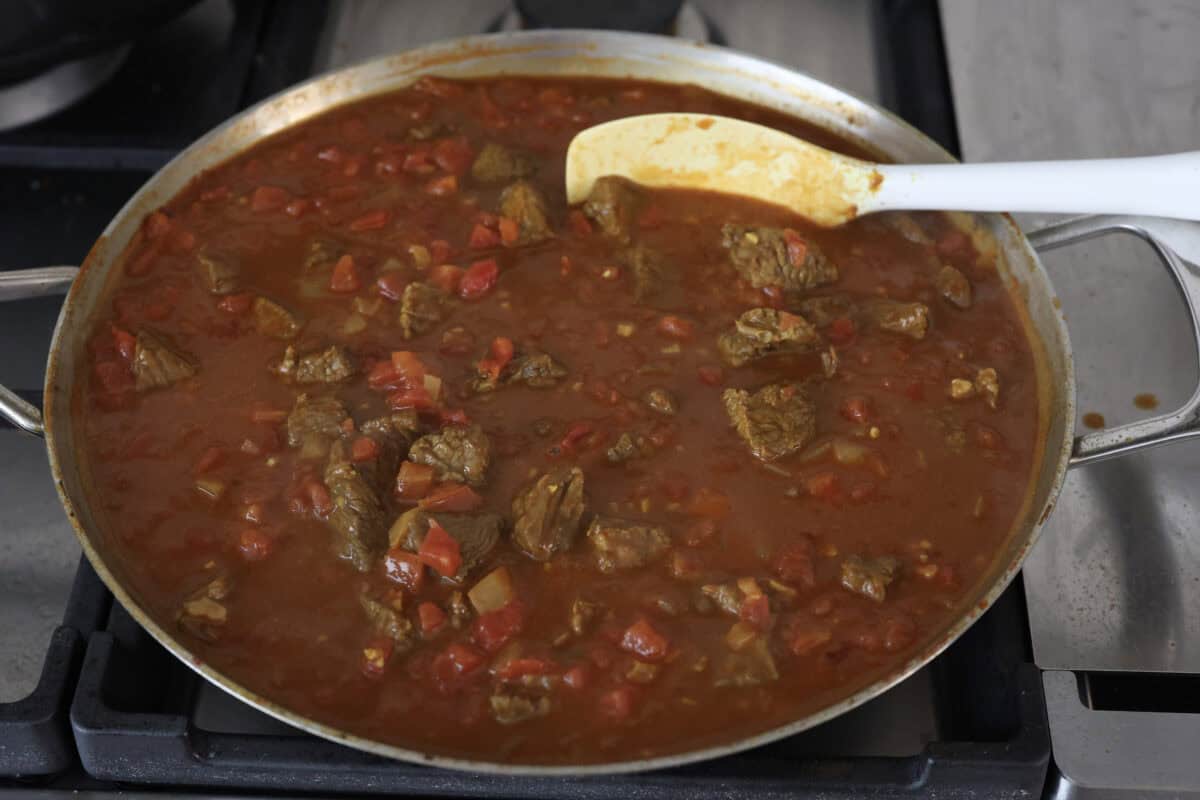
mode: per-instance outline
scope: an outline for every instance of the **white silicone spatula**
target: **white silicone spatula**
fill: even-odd
[[[882,165],[846,157],[776,130],[748,122],[706,114],[664,113],[623,118],[584,130],[572,140],[566,157],[566,186],[568,203],[583,202],[598,177],[615,174],[646,186],[702,189],[753,197],[783,205],[823,226],[836,226],[862,215],[885,210],[921,210],[1006,211],[1133,214],[1200,220],[1200,152],[1136,158],[1038,162],[912,165]]]

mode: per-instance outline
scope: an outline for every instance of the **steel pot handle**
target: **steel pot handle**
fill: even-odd
[[[79,271],[77,267],[59,266],[0,272],[0,301],[19,300],[64,293],[68,290]],[[41,410],[0,384],[0,416],[24,431],[39,436],[45,434]]]
[[[1185,262],[1180,253],[1200,264],[1200,224],[1186,221],[1123,215],[1097,215],[1076,218],[1057,223],[1028,234],[1027,238],[1036,250],[1044,251],[1114,232],[1132,233],[1148,243],[1170,274],[1184,301],[1191,325],[1198,360],[1200,360],[1200,269]],[[1175,411],[1149,419],[1075,436],[1070,465],[1076,466],[1122,455],[1147,448],[1200,436],[1200,385],[1196,386],[1187,402]]]

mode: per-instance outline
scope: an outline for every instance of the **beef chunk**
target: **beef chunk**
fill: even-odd
[[[802,317],[787,312],[766,308],[758,308],[745,311],[735,322],[733,330],[722,333],[718,339],[718,347],[725,361],[733,367],[738,367],[778,350],[794,348],[798,349],[816,344],[820,340],[816,330]]]
[[[665,529],[659,526],[639,523],[615,517],[597,516],[587,530],[587,537],[591,542],[596,566],[603,573],[609,574],[618,571],[642,566],[661,557],[670,546],[670,538]]]
[[[551,702],[549,696],[528,696],[499,691],[490,697],[489,704],[493,718],[501,724],[506,725],[516,724],[530,719],[542,717],[548,714],[551,709]]]
[[[880,603],[886,598],[886,587],[894,580],[899,568],[899,562],[895,557],[887,556],[867,559],[853,554],[841,564],[841,584],[846,589]]]
[[[677,278],[677,270],[656,250],[637,244],[625,250],[619,255],[619,259],[630,269],[634,284],[634,298],[636,303],[648,303],[661,301],[668,287]]]
[[[533,159],[528,155],[498,144],[489,142],[482,148],[471,167],[472,179],[482,183],[491,183],[506,182],[530,176],[536,171],[536,165]]]
[[[576,466],[569,469],[564,467],[545,474],[521,491],[512,501],[513,526],[512,539],[518,548],[535,560],[545,561],[555,554],[569,549],[579,529],[585,505],[583,472]]]
[[[737,687],[756,686],[779,679],[779,674],[765,638],[757,635],[754,640],[740,650],[726,655],[717,666],[714,676],[714,685],[720,687],[728,686]]]
[[[441,512],[431,513],[418,509],[411,509],[403,514],[393,525],[388,535],[391,547],[399,546],[411,552],[418,552],[430,526],[430,520],[435,520],[459,545],[462,564],[452,581],[460,585],[486,559],[498,542],[503,528],[503,518],[493,513],[457,513]]]
[[[500,209],[502,215],[517,222],[519,227],[519,237],[517,243],[521,245],[539,242],[551,236],[551,228],[549,223],[546,203],[540,192],[529,182],[522,180],[509,185],[500,195]]]
[[[299,394],[296,399],[292,410],[287,419],[287,431],[289,444],[294,447],[301,445],[307,436],[314,435],[337,437],[342,433],[342,425],[349,416],[347,409],[338,399],[329,396],[311,397],[305,394]]]
[[[968,309],[972,303],[972,287],[965,275],[953,266],[943,265],[935,277],[935,285],[940,295],[948,302],[961,309]]]
[[[137,334],[132,366],[136,390],[143,391],[165,387],[196,374],[197,368],[193,360],[173,349],[166,339],[144,329]]]
[[[678,412],[678,402],[673,393],[666,389],[659,387],[653,387],[645,392],[642,397],[643,403],[651,410],[661,415],[672,416]]]
[[[752,394],[746,390],[726,389],[722,396],[723,403],[733,425],[755,456],[764,461],[771,461],[800,449],[815,436],[815,408],[804,389],[798,384],[775,384],[763,387]]]
[[[577,636],[584,636],[591,624],[604,610],[604,605],[580,598],[576,598],[572,603],[569,615],[569,623],[571,631]]]
[[[428,332],[442,320],[445,314],[445,297],[438,289],[427,284],[416,282],[407,285],[402,293],[400,306],[399,321],[404,339],[410,339]]]
[[[202,250],[196,257],[203,281],[209,292],[215,295],[225,295],[237,291],[239,284],[239,269],[226,258],[214,255]]]
[[[318,236],[310,240],[308,246],[303,263],[303,273],[312,274],[332,267],[345,251],[344,245],[340,242],[327,236]]]
[[[313,352],[298,357],[294,347],[289,345],[275,370],[281,377],[300,383],[337,383],[352,377],[356,372],[355,365],[346,351],[338,346],[331,346],[325,350]]]
[[[418,639],[412,623],[401,614],[399,609],[396,609],[365,594],[361,594],[359,598],[361,607],[375,632],[392,640],[396,651],[403,652],[412,648]]]
[[[260,296],[255,298],[252,309],[254,319],[257,330],[262,334],[269,337],[286,340],[295,337],[300,329],[301,325],[297,317],[282,306],[264,297]]]
[[[708,584],[701,586],[701,592],[715,603],[717,607],[726,613],[735,617],[739,616],[743,600],[743,594],[735,581],[721,584]]]
[[[228,620],[228,610],[224,602],[232,590],[232,581],[226,576],[221,574],[187,596],[181,605],[177,620],[180,627],[207,641],[215,641]]]
[[[637,457],[643,454],[642,450],[636,438],[628,432],[623,432],[617,440],[606,452],[607,459],[613,463],[621,463]]]
[[[787,290],[801,290],[814,288],[838,280],[838,270],[821,252],[813,242],[804,239],[790,229],[785,229],[727,224],[722,227],[722,245],[729,251],[731,262],[740,274],[754,287],[777,286]]]
[[[450,480],[466,483],[475,488],[482,487],[490,461],[491,451],[489,438],[477,424],[465,427],[450,426],[437,433],[429,434],[418,439],[411,447],[408,458],[415,463],[428,465],[435,468],[438,480]]]
[[[868,313],[875,325],[884,330],[904,335],[914,339],[923,339],[929,325],[929,308],[921,303],[880,299],[868,304]]]
[[[568,374],[566,368],[548,354],[534,351],[529,351],[512,359],[497,375],[481,370],[469,385],[473,392],[482,393],[494,391],[502,384],[523,384],[532,388],[551,388]]]
[[[817,327],[826,327],[838,318],[851,318],[854,314],[854,307],[848,296],[841,295],[824,296],[807,298],[798,303],[798,310],[807,320]]]
[[[630,182],[614,176],[605,176],[596,180],[582,208],[584,214],[597,224],[603,233],[625,243],[630,240],[641,201],[641,194]]]

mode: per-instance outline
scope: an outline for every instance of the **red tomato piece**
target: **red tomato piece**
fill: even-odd
[[[203,474],[214,468],[223,462],[225,453],[224,448],[217,446],[211,446],[205,450],[197,461],[194,468],[194,473],[198,475]]]
[[[514,358],[515,346],[511,339],[504,337],[497,337],[491,343],[488,356],[478,362],[477,368],[480,373],[494,380],[498,379],[503,369]]]
[[[844,317],[839,317],[830,323],[828,331],[828,336],[830,340],[834,345],[843,346],[849,344],[854,340],[857,330],[855,323],[851,319]]]
[[[161,238],[169,232],[172,226],[171,220],[166,214],[161,211],[155,211],[147,216],[143,225],[143,229],[147,238],[153,240]]]
[[[428,247],[431,259],[435,263],[445,262],[452,253],[452,249],[449,243],[445,240],[440,239],[431,241]]]
[[[373,460],[380,454],[380,446],[375,440],[368,436],[360,436],[353,441],[351,448],[351,459],[355,462],[364,462]]]
[[[401,585],[406,590],[415,595],[421,591],[424,580],[424,565],[417,556],[397,546],[391,549],[386,553],[384,561],[385,574],[387,578]]]
[[[464,176],[469,169],[474,159],[474,154],[466,138],[459,136],[440,140],[433,146],[433,157],[436,164],[445,171],[457,176]]]
[[[808,251],[808,243],[794,230],[789,228],[784,230],[784,238],[789,259],[792,265],[799,267],[803,265]]]
[[[223,296],[217,303],[218,309],[226,313],[241,315],[247,313],[252,306],[254,295],[249,293],[241,293]]]
[[[401,381],[401,386],[420,387],[424,385],[424,379],[428,371],[425,365],[416,354],[411,351],[392,351],[390,355],[390,361]]]
[[[691,339],[694,332],[694,324],[688,320],[672,315],[665,315],[659,319],[657,327],[658,334],[674,339],[684,341]]]
[[[464,426],[471,424],[469,418],[464,409],[452,409],[440,408],[437,412],[440,425],[445,426],[449,425]]]
[[[350,254],[345,254],[339,258],[335,265],[331,276],[329,288],[335,292],[346,293],[358,291],[361,287],[361,280],[358,269],[353,258]]]
[[[527,657],[512,659],[494,671],[494,677],[500,680],[515,680],[527,676],[545,675],[554,672],[557,665],[552,661],[540,658]]]
[[[622,649],[635,655],[641,659],[652,662],[664,659],[669,652],[669,641],[644,618],[640,618],[623,633],[620,644]]]
[[[434,172],[436,167],[428,150],[422,149],[418,149],[405,154],[402,164],[403,171],[415,174],[430,174]]]
[[[775,555],[772,566],[774,573],[783,581],[790,583],[798,583],[806,587],[812,587],[815,582],[812,541],[808,538],[804,537],[784,545]]]
[[[348,226],[351,231],[362,231],[377,230],[386,226],[390,219],[390,215],[388,211],[384,209],[376,209],[366,213],[350,222]]]
[[[446,483],[435,488],[419,501],[419,507],[431,511],[466,512],[478,509],[483,503],[483,498],[467,485],[456,483]]]
[[[433,409],[435,404],[428,390],[422,387],[413,387],[395,391],[388,395],[387,400],[389,407],[395,410],[412,409],[419,411]]]
[[[859,423],[864,423],[868,421],[871,415],[871,403],[870,398],[862,395],[853,395],[846,398],[841,405],[839,410],[842,416],[851,421]]]
[[[379,294],[385,298],[392,301],[399,301],[402,297],[408,282],[400,271],[389,271],[379,276],[376,282],[376,286]]]
[[[513,219],[506,217],[500,217],[498,224],[498,229],[502,243],[506,246],[512,246],[518,244],[520,237],[520,229],[518,223]]]
[[[456,193],[458,189],[458,181],[455,175],[451,174],[433,178],[426,183],[424,188],[426,193],[431,195],[440,197],[452,195]]]
[[[457,573],[462,564],[461,552],[458,542],[439,524],[435,520],[431,520],[428,531],[418,551],[417,556],[420,561],[445,577],[452,577]]]
[[[499,246],[501,243],[501,238],[498,232],[487,227],[482,224],[476,224],[472,229],[468,242],[468,246],[473,249],[485,249]]]
[[[493,289],[498,279],[499,269],[497,262],[493,259],[486,259],[472,263],[463,275],[459,284],[458,295],[467,301],[481,298]]]
[[[238,549],[242,557],[248,561],[261,561],[270,555],[274,541],[258,528],[247,527],[239,533]]]
[[[273,211],[284,207],[292,198],[289,192],[281,188],[267,185],[263,185],[256,188],[252,194],[250,204],[251,210],[255,212]]]
[[[635,699],[635,691],[633,687],[627,686],[621,686],[605,692],[598,697],[598,710],[601,715],[615,721],[623,721],[629,718],[633,711]]]
[[[577,447],[594,432],[594,427],[590,422],[584,421],[578,421],[570,424],[564,436],[559,445],[562,450],[569,453],[574,452]]]
[[[811,496],[822,499],[829,500],[835,499],[840,493],[840,487],[838,476],[831,472],[822,472],[806,477],[803,482],[806,490]]]
[[[326,486],[316,477],[309,477],[305,483],[304,490],[311,508],[322,517],[327,516],[333,508],[332,498]]]
[[[313,204],[309,199],[302,198],[290,201],[284,208],[284,212],[290,216],[297,218],[303,216]]]
[[[112,326],[112,332],[115,345],[117,351],[126,362],[132,362],[136,351],[136,338],[128,332],[114,326]]]
[[[434,481],[435,469],[431,466],[403,460],[399,468],[396,481],[396,494],[399,498],[409,500],[416,500],[425,496],[430,490]]]
[[[760,631],[767,631],[770,625],[770,611],[769,598],[764,594],[745,599],[739,608],[739,618]]]
[[[433,267],[429,275],[429,283],[448,294],[457,294],[464,272],[462,268],[447,263]]]
[[[93,367],[93,371],[102,392],[112,395],[116,395],[134,390],[134,381],[132,373],[128,365],[115,361],[103,361],[98,363]]]
[[[562,682],[567,686],[578,691],[584,689],[588,686],[590,677],[588,668],[582,664],[571,667],[562,674]]]
[[[422,635],[427,636],[435,634],[443,628],[447,621],[447,616],[440,606],[432,602],[427,601],[419,604],[417,608],[418,619]]]
[[[479,616],[472,628],[472,640],[489,654],[497,651],[522,629],[524,618],[524,609],[519,600],[514,600],[502,608]]]
[[[460,643],[454,643],[441,653],[435,656],[430,666],[431,675],[437,689],[443,693],[451,693],[464,687],[472,676],[479,672],[485,663],[484,656],[470,646]]]
[[[697,368],[697,375],[700,381],[705,384],[711,386],[719,386],[723,384],[724,378],[724,372],[721,367],[712,365],[702,365]]]

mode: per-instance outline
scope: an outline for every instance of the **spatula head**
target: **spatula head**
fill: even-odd
[[[846,157],[765,126],[715,115],[687,113],[661,113],[623,118],[583,130],[571,141],[566,158],[566,191],[569,204],[584,201],[598,178],[608,175],[620,176],[646,186],[709,190],[750,197],[785,206],[823,226],[836,226],[856,217],[860,203],[872,193],[882,179],[873,164]]]

